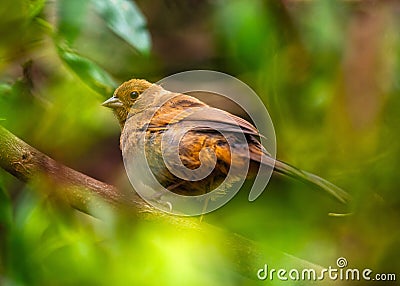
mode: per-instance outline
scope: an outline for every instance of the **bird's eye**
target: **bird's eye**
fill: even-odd
[[[136,91],[134,91],[130,93],[130,97],[133,99],[136,99],[139,95],[140,94]]]

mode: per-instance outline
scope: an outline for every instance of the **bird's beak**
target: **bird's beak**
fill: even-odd
[[[102,103],[102,107],[103,106],[110,108],[114,108],[121,107],[123,106],[123,104],[120,100],[120,99],[114,96],[113,96],[107,100],[106,101]]]

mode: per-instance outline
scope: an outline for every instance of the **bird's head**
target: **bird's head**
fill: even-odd
[[[128,81],[127,81],[120,85],[115,91],[112,97],[105,101],[102,105],[106,107],[112,108],[117,117],[122,129],[124,125],[131,108],[139,96],[141,94],[152,85],[152,84],[145,80],[141,79],[133,79]]]

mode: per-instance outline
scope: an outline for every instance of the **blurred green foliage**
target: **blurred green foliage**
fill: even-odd
[[[156,81],[172,73],[194,68],[224,71],[241,79],[257,92],[268,108],[276,129],[279,157],[292,164],[323,176],[349,191],[354,198],[350,206],[343,206],[299,183],[273,176],[265,194],[253,203],[247,201],[248,185],[223,208],[205,216],[205,221],[254,240],[267,251],[261,254],[270,267],[287,268],[287,258],[268,255],[271,248],[322,266],[334,266],[338,257],[346,257],[351,267],[370,268],[376,272],[399,273],[400,235],[398,224],[400,217],[400,196],[398,190],[400,163],[399,113],[400,109],[400,50],[398,2],[384,1],[374,4],[369,1],[147,1],[109,0],[89,1],[61,0],[53,1],[1,0],[0,6],[0,112],[1,124],[33,146],[72,167],[122,188],[131,188],[125,176],[118,144],[119,128],[111,113],[99,105],[121,81],[134,77]],[[45,193],[39,181],[28,187],[0,169],[0,285],[7,285],[252,285],[258,282],[236,274],[220,246],[224,244],[215,232],[202,236],[192,232],[183,232],[168,224],[132,220],[108,210],[101,214],[101,221],[60,205]],[[353,213],[343,217],[328,216],[328,212]],[[280,282],[262,281],[265,286]]]

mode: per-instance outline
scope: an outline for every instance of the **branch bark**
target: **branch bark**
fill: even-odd
[[[24,182],[28,182],[39,178],[51,184],[54,188],[55,195],[76,209],[89,213],[92,208],[101,200],[114,206],[128,206],[134,209],[138,212],[160,212],[146,204],[135,192],[130,195],[118,191],[116,187],[97,180],[72,169],[56,161],[32,147],[8,131],[4,127],[0,126],[0,166],[8,172]]]

